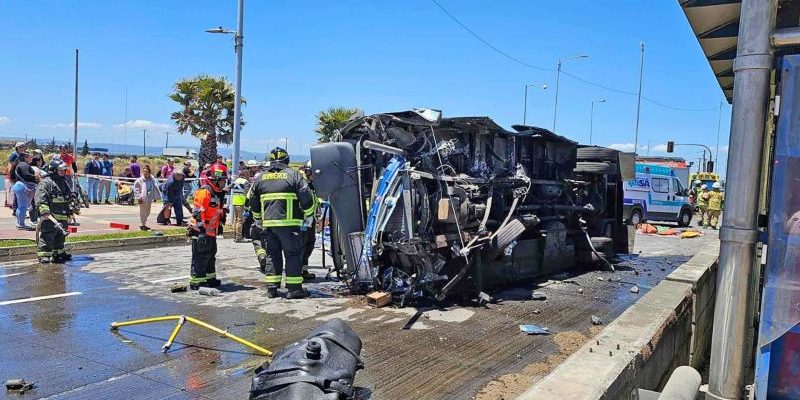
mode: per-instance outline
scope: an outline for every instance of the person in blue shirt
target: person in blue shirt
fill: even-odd
[[[88,186],[87,190],[88,194],[88,201],[96,205],[100,204],[98,194],[99,176],[102,172],[99,153],[94,153],[93,157],[87,161],[84,167],[84,174],[87,175],[88,181]]]
[[[109,200],[110,199],[112,183],[111,185],[111,178],[113,175],[113,162],[109,158],[108,154],[104,154],[100,162],[101,170],[101,175],[105,177],[100,179],[98,190],[98,201],[103,201],[104,198],[104,204],[111,204]]]

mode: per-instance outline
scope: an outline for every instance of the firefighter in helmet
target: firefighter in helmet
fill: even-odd
[[[189,282],[191,290],[197,290],[200,286],[213,287],[219,286],[221,282],[217,279],[215,265],[216,261],[217,245],[216,237],[224,212],[224,200],[223,193],[227,178],[227,172],[218,165],[214,165],[208,170],[206,183],[194,193],[193,203],[192,218],[189,228],[189,234],[192,239],[192,252],[190,278]]]
[[[69,166],[61,160],[53,160],[49,165],[50,172],[48,176],[39,182],[36,189],[34,199],[36,208],[40,214],[42,219],[38,231],[37,254],[40,263],[62,263],[71,259],[71,255],[64,250],[65,238],[68,234],[67,227],[72,211],[70,205],[70,201],[72,193],[66,175]]]
[[[289,167],[289,156],[285,149],[277,147],[269,153],[270,167],[254,181],[249,194],[248,201],[254,220],[254,226],[259,226],[269,260],[266,264],[265,279],[267,286],[267,297],[272,298],[277,296],[282,277],[285,257],[286,287],[288,291],[287,298],[292,299],[308,297],[308,293],[302,289],[303,278],[302,273],[302,259],[303,245],[301,230],[305,218],[315,213],[315,204],[312,193],[305,178],[297,171]]]

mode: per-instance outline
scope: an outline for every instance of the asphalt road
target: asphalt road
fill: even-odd
[[[67,265],[40,265],[32,261],[0,263],[0,379],[22,378],[36,382],[36,388],[23,398],[94,399],[234,399],[247,397],[252,370],[266,359],[237,344],[194,326],[185,326],[169,354],[159,352],[175,323],[160,323],[127,327],[111,333],[110,322],[174,314],[191,315],[275,351],[301,338],[327,319],[338,317],[347,320],[364,341],[362,355],[367,367],[357,375],[358,398],[387,399],[491,399],[512,398],[545,374],[587,340],[600,327],[591,327],[592,314],[607,322],[615,318],[675,268],[717,237],[714,231],[701,238],[683,239],[637,235],[636,255],[627,257],[615,273],[604,271],[582,271],[495,293],[500,302],[483,307],[453,305],[442,309],[389,308],[369,309],[361,297],[335,295],[340,284],[319,279],[308,285],[315,297],[302,300],[266,299],[250,244],[221,243],[217,271],[225,283],[222,297],[204,297],[194,292],[173,294],[168,290],[174,281],[183,282],[188,274],[189,248],[185,246],[143,250],[127,249],[78,257]],[[517,325],[530,323],[550,328],[551,336],[525,336]],[[546,295],[547,300],[530,300],[533,289]],[[311,266],[321,266],[320,251],[316,252]],[[630,292],[634,284],[640,288],[638,295]]]

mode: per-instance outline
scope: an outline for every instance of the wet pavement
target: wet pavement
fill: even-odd
[[[327,319],[338,317],[347,321],[361,337],[366,368],[358,374],[359,398],[388,399],[496,399],[513,397],[581,345],[598,328],[591,325],[591,315],[610,322],[684,261],[718,238],[715,231],[703,237],[691,239],[637,235],[636,255],[627,257],[616,273],[605,271],[581,271],[494,293],[500,302],[482,307],[454,305],[439,309],[391,308],[369,309],[361,296],[338,296],[339,283],[322,280],[321,252],[316,251],[310,264],[319,277],[308,285],[315,297],[302,300],[266,299],[251,245],[221,241],[218,259],[218,273],[225,283],[221,297],[200,296],[196,292],[169,293],[173,282],[184,282],[188,273],[189,247],[181,246],[142,250],[124,250],[80,256],[66,265],[41,265],[29,260],[0,263],[0,379],[22,378],[36,382],[36,389],[19,398],[100,399],[228,399],[247,398],[252,370],[266,359],[245,347],[195,326],[186,324],[168,354],[160,352],[175,322],[131,326],[110,332],[110,322],[177,314],[193,316],[274,351],[300,339]],[[527,336],[519,332],[518,325],[530,323],[550,328],[551,336]],[[533,289],[544,294],[547,300],[530,300]],[[638,295],[630,292],[634,283],[641,289]]]

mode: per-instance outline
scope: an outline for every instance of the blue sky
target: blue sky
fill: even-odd
[[[430,0],[383,1],[351,0],[325,1],[246,1],[243,95],[249,100],[243,112],[248,125],[242,129],[242,148],[262,152],[288,135],[291,153],[307,152],[314,139],[314,113],[329,106],[357,106],[369,113],[424,107],[443,109],[445,116],[488,115],[505,127],[522,121],[524,84],[546,82],[548,89],[529,89],[528,124],[552,127],[556,73],[526,67],[501,56],[467,33]],[[221,25],[235,29],[237,1],[35,1],[7,0],[0,3],[0,108],[0,136],[71,137],[74,48],[81,50],[79,132],[81,141],[139,144],[142,128],[148,128],[148,143],[162,142],[173,128],[168,115],[177,108],[167,97],[175,80],[203,73],[233,77],[235,61],[231,36],[204,34],[204,29]],[[639,143],[657,154],[667,140],[715,145],[721,92],[677,1],[578,1],[562,2],[519,0],[437,0],[484,40],[527,64],[554,69],[558,58],[587,53],[589,58],[564,62],[564,70],[593,82],[631,92],[637,90],[640,40],[646,43],[643,94],[653,100],[676,107],[714,110],[697,112],[676,111],[642,102]],[[594,107],[594,143],[632,149],[637,97],[607,91],[561,75],[557,132],[583,142],[588,142],[590,103],[600,98],[608,101]],[[722,119],[721,159],[726,151],[731,108],[725,103]],[[171,145],[197,145],[195,138],[170,135]],[[128,91],[127,136],[123,135],[125,87]],[[701,152],[684,147],[679,154],[696,161]]]

